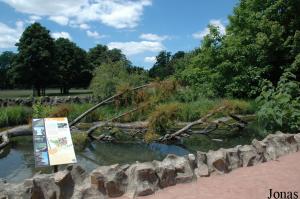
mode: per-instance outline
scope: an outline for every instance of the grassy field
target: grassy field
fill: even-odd
[[[26,97],[31,97],[32,95],[32,90],[28,89],[29,90],[0,90],[0,98],[9,98]],[[71,89],[67,95],[68,96],[86,96],[91,94],[91,91],[86,89]],[[60,94],[60,90],[58,89],[47,89],[46,91],[46,95],[49,96],[62,96],[62,94]]]

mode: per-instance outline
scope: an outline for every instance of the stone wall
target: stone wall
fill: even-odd
[[[0,98],[0,107],[13,106],[17,105],[26,106],[31,106],[38,100],[40,100],[42,104],[49,105],[54,105],[70,103],[79,103],[77,104],[86,103],[93,103],[95,100],[90,96],[80,96],[82,97],[74,96],[64,96],[56,97],[58,96],[53,97],[45,96],[46,97],[36,98]]]
[[[222,148],[216,151],[209,151],[206,153],[198,151],[196,155],[192,154],[182,157],[170,154],[162,161],[156,161],[121,165],[117,164],[109,166],[102,166],[97,168],[89,174],[77,165],[68,166],[66,170],[58,172],[54,174],[42,175],[37,175],[19,184],[10,184],[0,180],[0,198],[77,198],[98,198],[117,197],[125,195],[131,198],[152,194],[156,191],[163,188],[181,183],[187,183],[202,177],[207,177],[211,175],[218,175],[227,173],[238,168],[251,166],[272,160],[276,160],[280,156],[299,151],[300,147],[300,134],[285,134],[278,132],[275,134],[268,135],[263,141],[253,140],[251,144],[227,149]]]

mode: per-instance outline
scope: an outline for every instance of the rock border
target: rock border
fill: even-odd
[[[117,164],[108,166],[100,166],[88,174],[79,165],[69,165],[64,171],[60,171],[54,174],[37,174],[32,178],[18,184],[13,184],[7,183],[3,180],[0,180],[0,199],[9,198],[39,198],[52,199],[57,198],[61,199],[72,198],[82,198],[86,199],[116,197],[125,195],[132,199],[138,196],[144,196],[152,194],[156,191],[163,188],[181,183],[188,183],[203,177],[228,173],[236,168],[253,166],[267,161],[274,160],[281,156],[299,151],[300,147],[300,134],[285,134],[281,132],[276,132],[275,134],[271,134],[261,141],[254,139],[250,145],[239,145],[233,148],[226,149],[222,148],[216,151],[211,150],[206,153],[199,151],[195,154],[189,154],[186,156],[177,156],[170,153],[163,161],[156,161],[121,165]]]
[[[17,106],[28,106],[28,107],[32,106],[35,102],[39,101],[44,105],[53,105],[66,104],[73,103],[77,104],[90,103],[94,103],[96,100],[91,96],[44,96],[45,97],[36,98],[32,97],[18,98],[0,98],[0,107]]]

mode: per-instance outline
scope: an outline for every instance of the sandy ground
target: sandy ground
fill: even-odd
[[[277,160],[268,162],[251,167],[237,169],[225,175],[212,176],[207,178],[203,178],[199,179],[195,182],[186,184],[180,184],[157,191],[154,195],[140,197],[140,199],[208,199],[268,199],[271,188],[273,191],[298,192],[298,198],[300,198],[300,152],[297,153],[291,154],[281,157]]]

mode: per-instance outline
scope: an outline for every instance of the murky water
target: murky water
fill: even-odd
[[[153,143],[155,144],[133,143],[116,144],[108,143],[99,143],[95,142],[91,143],[82,151],[76,153],[78,164],[82,166],[85,170],[90,171],[100,165],[108,165],[118,163],[124,164],[127,163],[132,163],[136,161],[142,162],[156,160],[161,160],[168,154],[175,154],[181,156],[189,153],[193,153],[198,150],[207,151],[210,149],[215,150],[222,147],[226,148],[235,146],[239,144],[249,144],[253,138],[258,137],[257,131],[261,130],[254,125],[252,125],[241,132],[231,137],[226,135],[226,138],[219,137],[218,135],[214,136],[218,140],[214,140],[205,136],[198,135],[184,140],[182,146],[174,145],[168,145]],[[52,172],[52,168],[49,167],[45,168],[34,168],[33,144],[31,137],[22,137],[13,142],[10,148],[6,148],[0,157],[0,178],[4,178],[11,182],[19,182],[24,179],[32,177],[35,173],[40,172],[47,173]],[[217,132],[221,134],[224,132]]]
[[[172,145],[155,144],[133,143],[120,144],[104,143],[99,143],[95,142],[90,144],[82,151],[76,153],[78,164],[82,166],[85,170],[90,171],[100,165],[109,165],[119,163],[123,164],[128,163],[132,163],[136,161],[145,162],[145,161],[160,160],[164,158],[168,154],[184,155],[189,153],[189,151],[180,147]],[[52,168],[34,168],[33,144],[30,136],[28,137],[13,143],[12,148],[7,148],[0,158],[0,178],[4,178],[11,182],[16,182],[30,177],[40,171],[44,173],[48,173],[52,171]]]

